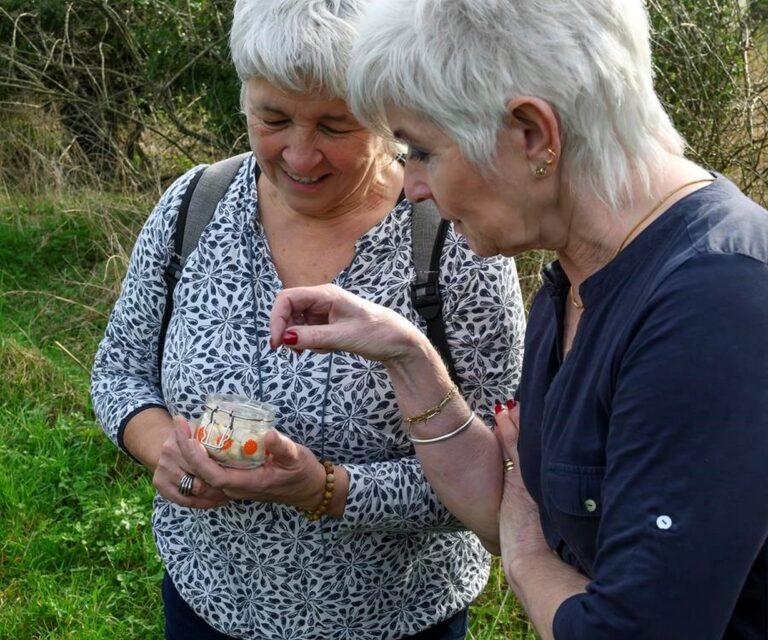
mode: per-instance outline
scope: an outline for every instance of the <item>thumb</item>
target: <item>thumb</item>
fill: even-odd
[[[295,463],[298,457],[298,449],[295,443],[291,439],[275,430],[267,432],[264,441],[265,449],[271,455],[273,462],[280,466],[290,466]]]
[[[173,421],[176,426],[183,431],[187,438],[191,438],[192,436],[191,428],[188,421],[184,417],[180,415],[173,416]]]
[[[505,457],[516,454],[519,433],[520,404],[511,399],[507,404],[507,408],[497,412],[495,416],[496,425],[495,434]]]

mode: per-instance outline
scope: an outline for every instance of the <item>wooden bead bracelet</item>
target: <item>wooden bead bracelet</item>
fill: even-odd
[[[301,512],[311,521],[317,521],[324,515],[332,498],[335,485],[334,466],[332,462],[326,459],[320,460],[324,468],[326,474],[324,491],[321,501],[317,507],[310,511],[306,510]]]

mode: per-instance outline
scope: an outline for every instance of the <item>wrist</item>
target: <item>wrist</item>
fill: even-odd
[[[122,443],[127,452],[151,472],[155,470],[159,461],[163,446],[168,438],[173,434],[175,426],[172,418],[168,412],[164,409],[152,407],[138,413],[128,422],[124,430]]]
[[[503,569],[508,582],[516,593],[520,593],[521,583],[525,581],[526,576],[536,575],[546,563],[554,559],[553,552],[548,548],[544,549],[540,548],[526,551],[518,550],[514,553],[510,553],[502,546],[501,553]]]
[[[323,484],[319,496],[319,500],[315,500],[309,508],[305,509],[300,509],[305,516],[311,521],[315,521],[326,515],[330,504],[334,496],[336,479],[335,472],[335,466],[329,460],[321,460],[320,463],[323,474],[322,478]],[[315,494],[316,499],[319,494]]]
[[[412,325],[407,330],[402,332],[393,346],[391,356],[381,362],[390,373],[399,374],[407,373],[412,367],[422,365],[428,362],[434,357],[439,358],[434,348],[426,336]]]

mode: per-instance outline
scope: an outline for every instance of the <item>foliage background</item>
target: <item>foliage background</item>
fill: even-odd
[[[154,200],[171,179],[197,162],[223,157],[247,146],[238,104],[239,87],[225,46],[232,0],[0,0],[0,371],[0,456],[5,466],[0,478],[0,639],[141,639],[162,637],[158,589],[160,572],[149,527],[152,489],[147,477],[108,443],[94,421],[87,394],[89,366],[119,286],[135,235]],[[765,33],[768,0],[648,0],[653,22],[658,88],[675,122],[689,141],[689,154],[700,163],[732,176],[754,199],[767,202],[768,86]],[[487,640],[535,637],[496,566],[489,586],[473,608],[472,639]],[[517,260],[527,297],[537,288],[539,268],[548,255],[532,251]]]

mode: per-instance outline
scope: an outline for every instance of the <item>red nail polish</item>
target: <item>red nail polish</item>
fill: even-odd
[[[298,335],[293,331],[286,331],[283,335],[283,340],[284,344],[289,345],[293,345],[297,344],[298,340]]]
[[[503,409],[501,402],[497,401],[496,402],[494,408],[494,410],[496,414],[500,413]]]
[[[506,403],[508,409],[510,410],[514,409],[517,404],[517,402],[513,399],[508,399]]]

